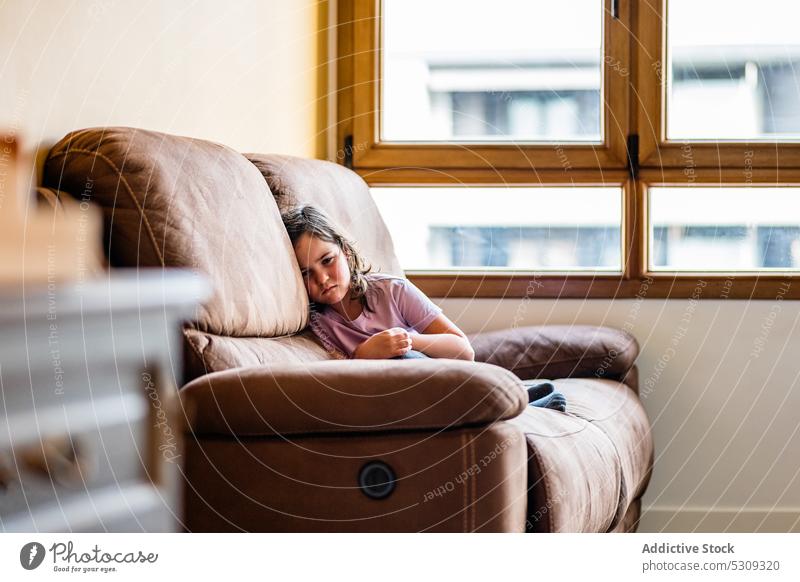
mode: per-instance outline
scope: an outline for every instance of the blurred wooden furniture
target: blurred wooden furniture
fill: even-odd
[[[194,307],[208,294],[205,281],[186,271],[155,270],[129,271],[115,271],[82,283],[8,284],[0,289],[0,474],[0,531],[179,531],[181,441],[175,382],[181,373],[181,320],[194,316]]]
[[[103,262],[101,240],[102,219],[98,210],[83,200],[53,198],[36,201],[30,186],[30,179],[33,172],[30,156],[23,154],[16,134],[0,134],[0,286],[13,284],[23,279],[28,283],[49,283],[54,281],[79,280],[98,272]],[[90,199],[92,183],[86,183],[86,197]]]

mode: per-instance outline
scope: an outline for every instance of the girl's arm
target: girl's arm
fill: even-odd
[[[421,333],[411,333],[412,349],[422,352],[433,358],[448,358],[474,361],[474,351],[465,334],[451,321],[443,314],[439,314],[435,320]]]

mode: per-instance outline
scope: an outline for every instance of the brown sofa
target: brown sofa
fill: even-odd
[[[653,462],[650,426],[637,394],[637,343],[630,335],[613,329],[585,326],[527,327],[472,335],[477,363],[450,360],[356,361],[332,359],[307,331],[308,301],[279,211],[300,201],[318,204],[352,235],[369,261],[381,271],[402,275],[389,235],[364,183],[355,173],[332,163],[274,155],[243,155],[216,143],[128,128],[98,128],[73,132],[53,147],[45,164],[44,187],[101,205],[105,216],[107,254],[112,265],[130,267],[187,267],[206,273],[216,292],[184,330],[186,355],[181,399],[186,417],[183,522],[188,531],[504,531],[583,532],[634,531]],[[529,407],[519,378],[553,378],[568,400],[567,414]]]

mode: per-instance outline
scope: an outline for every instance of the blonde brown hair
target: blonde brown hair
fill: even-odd
[[[368,286],[366,276],[372,269],[361,256],[356,249],[354,243],[342,234],[324,212],[311,205],[304,205],[290,209],[281,216],[293,247],[303,234],[308,234],[324,241],[336,244],[346,256],[351,278],[350,287],[350,297],[359,300],[364,308],[372,311],[366,299],[366,293]]]

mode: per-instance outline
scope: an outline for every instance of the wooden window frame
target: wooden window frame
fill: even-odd
[[[382,142],[379,137],[381,60],[380,41],[381,35],[380,0],[352,0],[339,3],[339,107],[338,144],[349,143],[340,150],[340,161],[352,158],[352,166],[360,170],[405,167],[425,167],[447,169],[479,169],[489,173],[496,169],[521,169],[529,171],[534,168],[563,170],[565,156],[572,168],[604,169],[623,168],[627,167],[626,138],[629,133],[628,80],[631,71],[630,46],[625,31],[631,26],[627,3],[605,0],[603,45],[607,50],[603,63],[603,142],[519,142],[495,143],[460,141],[451,143],[425,142]],[[612,6],[619,6],[619,15],[612,16]]]
[[[638,81],[633,89],[635,94],[633,98],[638,104],[636,116],[640,145],[639,159],[642,167],[682,167],[686,165],[684,146],[691,143],[693,154],[692,162],[698,167],[713,168],[740,167],[746,162],[753,168],[800,168],[800,142],[794,141],[758,140],[750,142],[743,140],[729,140],[719,141],[695,139],[687,140],[667,140],[667,63],[667,10],[668,0],[642,0],[637,3],[638,16],[636,20],[636,56]]]
[[[337,42],[337,161],[355,170],[370,186],[493,185],[545,186],[621,186],[623,191],[622,242],[622,273],[562,273],[543,271],[497,273],[408,271],[409,278],[432,297],[561,298],[699,298],[729,298],[748,299],[800,299],[800,275],[796,272],[683,272],[649,271],[647,256],[649,227],[647,210],[648,186],[690,186],[697,183],[724,183],[732,185],[800,185],[800,144],[768,142],[669,142],[662,136],[666,126],[661,111],[666,93],[659,67],[663,60],[665,0],[604,0],[604,26],[603,117],[605,144],[554,143],[380,142],[378,128],[380,97],[380,0],[352,0],[338,3]],[[686,144],[693,152],[691,173],[686,172]],[[747,154],[749,166],[746,182],[740,167]]]

